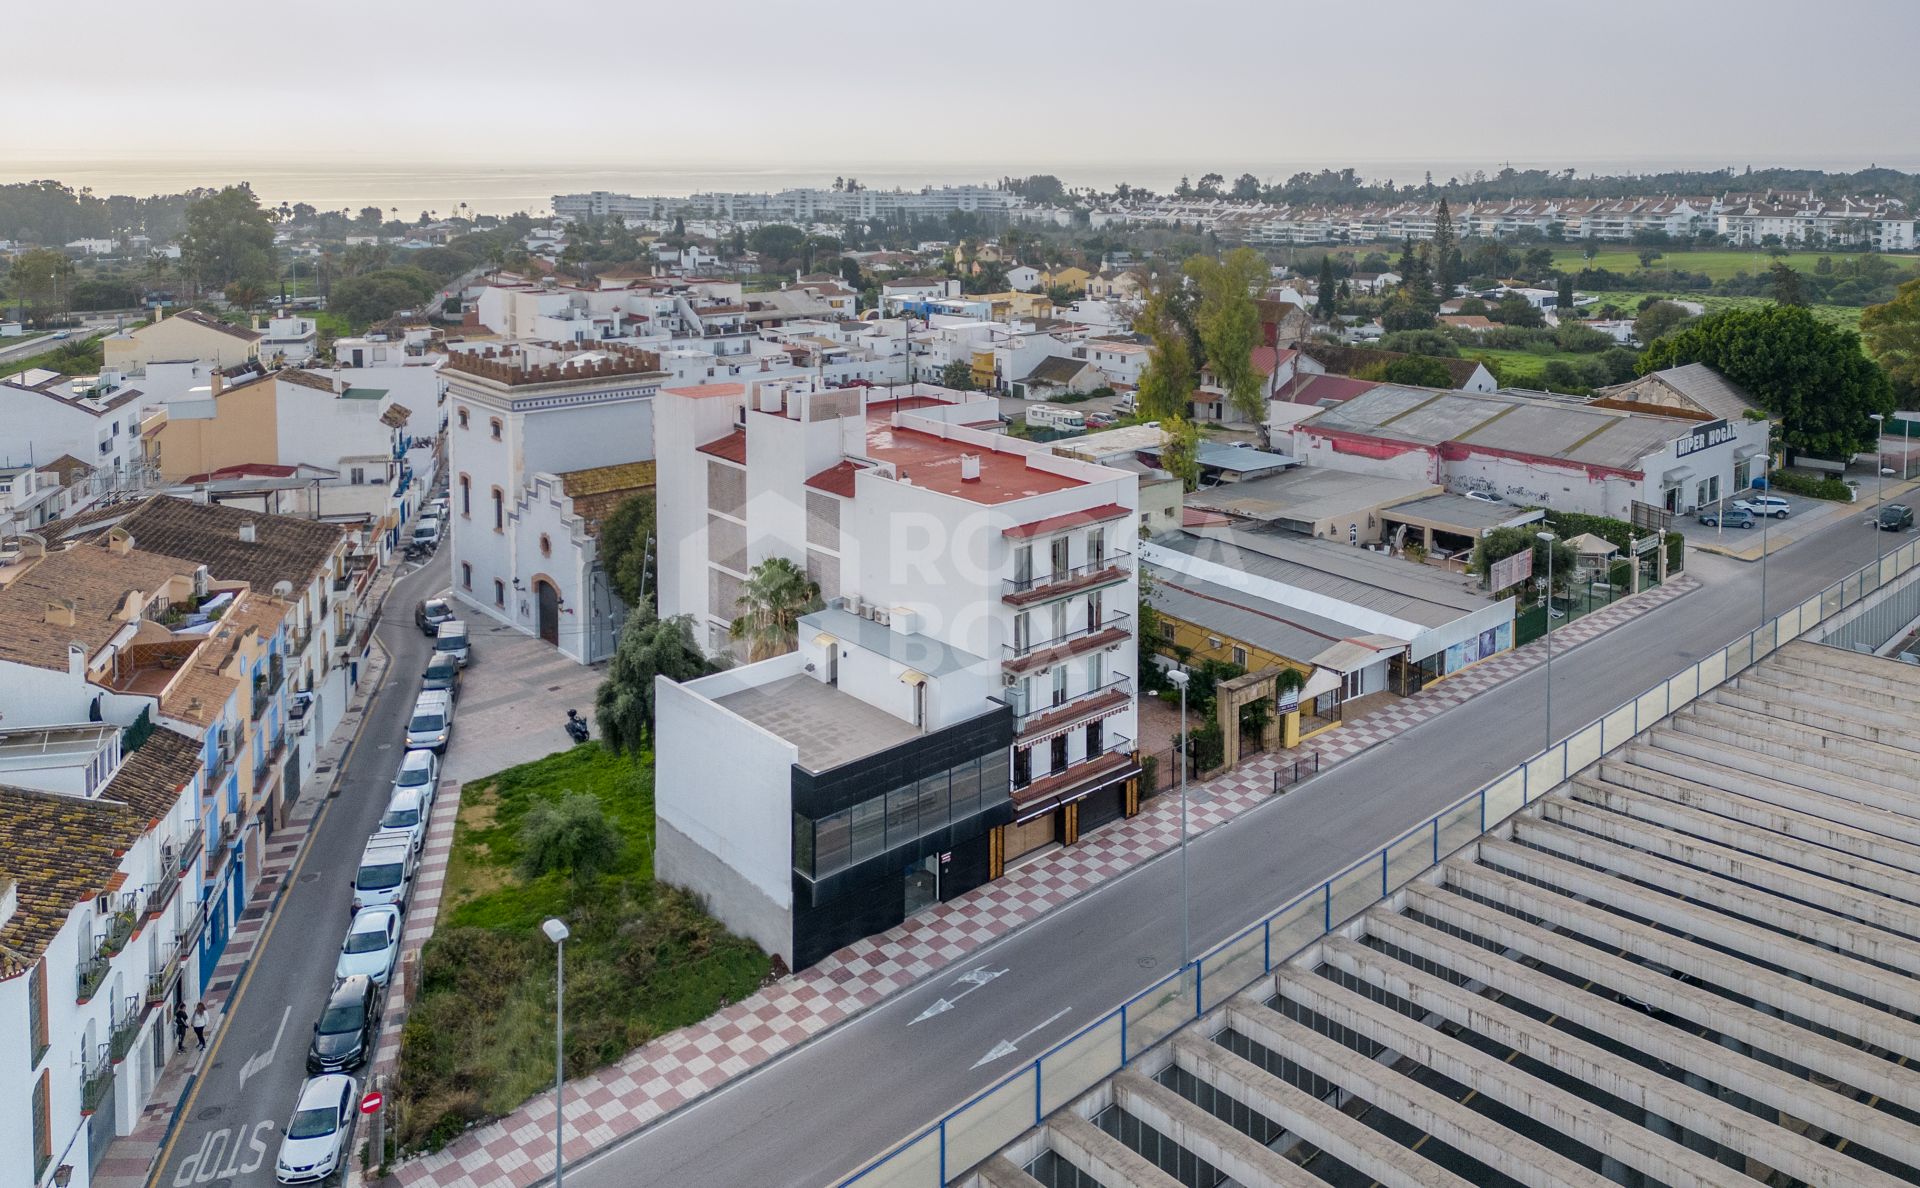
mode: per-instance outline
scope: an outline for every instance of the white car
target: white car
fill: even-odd
[[[1490,492],[1474,490],[1466,492],[1464,497],[1470,500],[1487,503],[1501,503],[1505,501],[1499,496]]]
[[[356,1107],[357,1087],[353,1078],[343,1074],[326,1074],[309,1078],[301,1088],[291,1120],[285,1132],[276,1162],[276,1179],[283,1184],[304,1184],[323,1180],[346,1168],[353,1116]]]
[[[1783,498],[1772,496],[1754,496],[1746,499],[1736,500],[1732,506],[1737,509],[1745,510],[1756,516],[1780,518],[1788,517],[1791,510],[1790,504]]]
[[[389,835],[406,837],[415,855],[421,851],[427,831],[432,803],[431,792],[421,788],[395,789],[391,796],[386,810],[379,822],[375,837]]]
[[[336,966],[336,981],[361,974],[368,977],[377,985],[386,987],[396,963],[402,931],[402,917],[400,907],[388,905],[366,909],[354,916],[344,940]]]
[[[421,791],[426,799],[423,811],[430,813],[432,799],[437,788],[439,760],[432,750],[407,750],[394,781],[392,793],[397,794],[404,791]]]

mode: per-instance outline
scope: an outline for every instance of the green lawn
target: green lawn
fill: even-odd
[[[1705,276],[1715,281],[1726,280],[1741,272],[1757,276],[1768,271],[1776,259],[1763,249],[1716,249],[1696,251],[1673,249],[1655,249],[1665,253],[1652,264],[1656,270],[1682,270]],[[1579,248],[1555,250],[1554,259],[1556,269],[1573,272],[1589,266],[1621,273],[1640,271],[1639,248],[1626,247],[1617,249],[1602,249],[1590,263]],[[1814,251],[1795,251],[1778,258],[1797,269],[1811,273],[1822,256],[1830,257],[1835,265],[1857,253]],[[1917,258],[1910,255],[1888,254],[1886,259],[1903,269]]]
[[[573,934],[567,946],[567,1059],[569,1075],[584,1075],[667,1031],[692,1023],[753,992],[768,975],[769,959],[752,944],[727,932],[683,892],[654,884],[652,756],[621,757],[590,743],[464,785],[437,929],[423,951],[419,993],[405,1027],[393,1093],[397,1150],[435,1150],[474,1122],[505,1115],[553,1082],[554,954],[538,927],[549,915],[565,918]],[[556,872],[528,881],[517,872],[520,825],[533,804],[571,791],[591,793],[624,841],[613,869],[579,886]]]

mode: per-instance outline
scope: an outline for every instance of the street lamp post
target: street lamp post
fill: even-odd
[[[1762,626],[1766,622],[1768,545],[1772,515],[1770,510],[1763,518],[1761,595],[1760,616],[1759,622]],[[1771,495],[1770,474],[1770,454],[1762,453],[1762,477],[1764,489]]]
[[[1546,744],[1549,749],[1553,741],[1551,718],[1551,694],[1552,626],[1553,544],[1557,538],[1552,532],[1542,531],[1536,534],[1537,538],[1546,544],[1546,568],[1547,572],[1545,594],[1546,630],[1546,653],[1545,670],[1546,688],[1544,700],[1546,723]]]
[[[1189,672],[1177,669],[1169,672],[1169,678],[1180,690],[1181,707],[1180,716],[1180,783],[1181,805],[1180,855],[1182,918],[1182,968],[1191,961],[1191,930],[1189,889],[1188,840],[1188,755],[1187,692],[1190,679]]]
[[[1884,496],[1884,471],[1883,446],[1884,414],[1869,414],[1876,427],[1876,446],[1874,454],[1874,463],[1876,474],[1876,501],[1874,521],[1877,563],[1883,558],[1884,548],[1881,538],[1880,514]]]
[[[563,1148],[564,1130],[563,1096],[564,1076],[564,943],[570,936],[568,926],[559,918],[550,918],[542,923],[542,932],[556,945],[556,1022],[555,1145],[554,1188],[561,1188],[563,1174],[564,1154]]]

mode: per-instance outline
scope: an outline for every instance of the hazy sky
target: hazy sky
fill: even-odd
[[[1351,164],[1417,181],[1383,163],[1496,168],[1501,161],[1592,169],[1671,165],[1920,165],[1920,88],[1913,69],[1920,19],[1917,0],[1738,0],[1579,0],[1314,0],[975,0],[971,3],[787,3],[780,0],[583,0],[551,5],[468,0],[243,4],[238,0],[17,0],[4,6],[6,105],[0,119],[0,177],[14,178],[60,162],[145,160],[173,164],[282,160],[689,168],[731,163],[818,170],[979,166],[981,176],[1046,168],[1085,180],[1150,182],[1158,175]]]

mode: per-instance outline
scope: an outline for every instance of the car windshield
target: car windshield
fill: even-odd
[[[323,1137],[333,1134],[336,1129],[336,1112],[330,1108],[297,1110],[289,1126],[287,1136],[293,1139],[302,1139]]]
[[[411,720],[408,728],[410,732],[422,733],[427,732],[436,732],[443,728],[444,716],[436,712],[416,714]]]
[[[348,1004],[331,1006],[323,1013],[319,1023],[319,1033],[329,1035],[351,1033],[360,1029],[364,1021],[361,1003],[356,1001]]]
[[[467,642],[464,636],[448,634],[437,636],[435,643],[436,650],[442,652],[452,652],[465,648]]]
[[[416,767],[409,766],[401,768],[396,781],[399,786],[408,787],[423,785],[429,782],[429,770],[423,766]]]
[[[396,809],[388,811],[381,819],[380,827],[384,829],[396,829],[411,828],[419,822],[419,814],[417,809]]]
[[[350,954],[358,954],[381,951],[388,946],[388,939],[384,930],[357,930],[348,934],[343,951]]]
[[[356,888],[363,890],[381,890],[393,888],[401,882],[402,867],[399,862],[365,865],[360,868]]]

